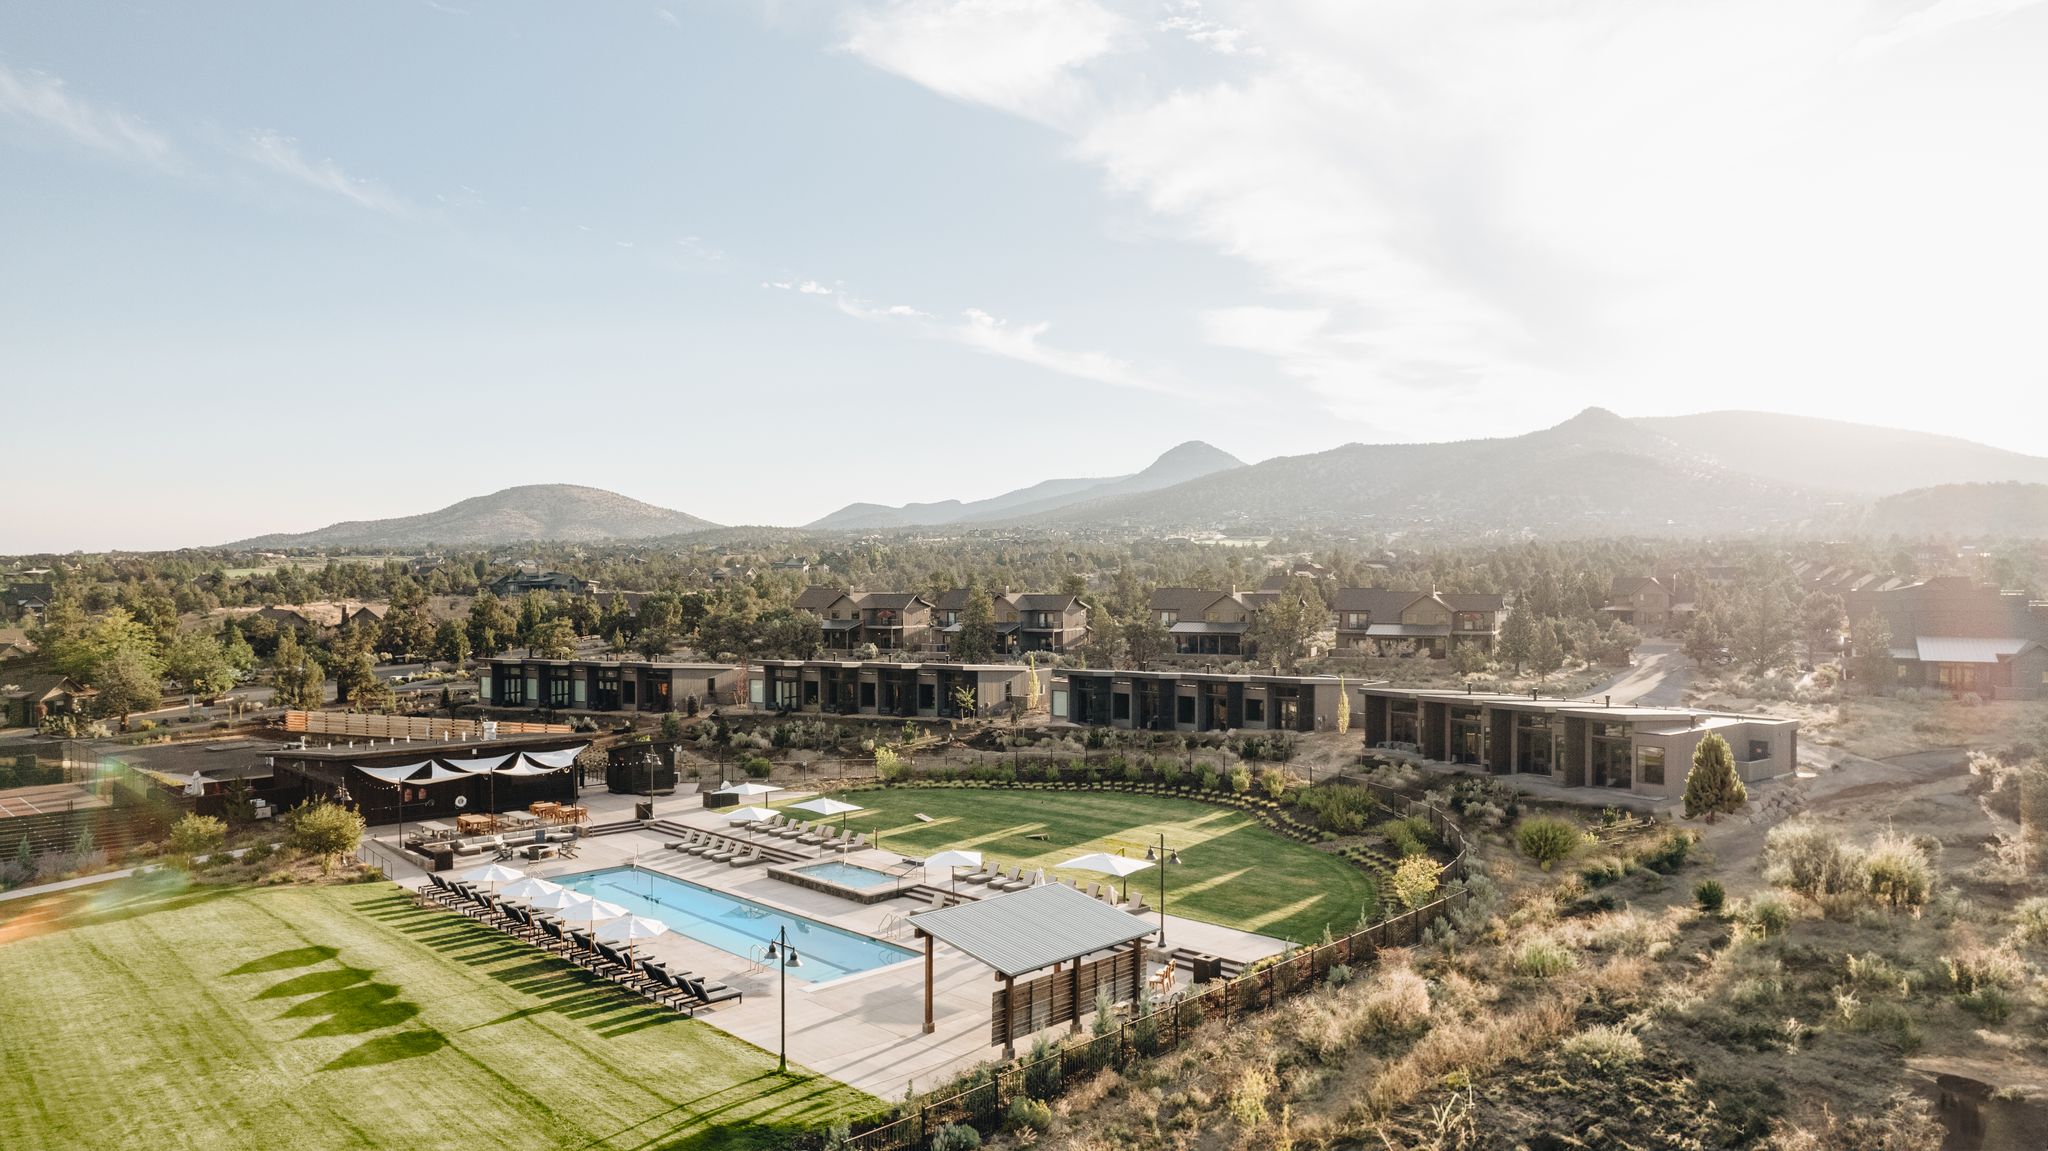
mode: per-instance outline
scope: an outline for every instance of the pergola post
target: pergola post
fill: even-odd
[[[1081,1031],[1080,972],[1082,964],[1081,958],[1077,957],[1071,961],[1070,986],[1070,996],[1072,1003],[1072,1018],[1070,1026],[1070,1034],[1078,1035]]]
[[[1132,1003],[1136,1005],[1140,1002],[1145,981],[1144,965],[1145,961],[1145,939],[1141,936],[1132,941],[1134,958]]]
[[[934,937],[920,930],[917,934],[924,939],[924,990],[923,1005],[924,1009],[923,1034],[931,1034],[935,1032],[934,1009],[934,957],[935,941]]]
[[[1007,1060],[1016,1058],[1014,1028],[1015,1030],[1014,993],[1014,977],[1005,973],[1002,977],[1004,986],[1003,993],[1004,1038],[1005,1042],[1003,1057]]]

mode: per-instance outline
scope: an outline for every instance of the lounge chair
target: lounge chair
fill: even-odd
[[[716,849],[719,841],[715,836],[705,835],[700,841],[694,842],[684,849],[685,853],[694,856],[703,856]]]
[[[711,983],[692,977],[681,977],[679,981],[687,991],[694,995],[700,1004],[709,1005],[730,1001],[739,1001],[743,999],[743,992],[723,984]]]
[[[717,850],[707,853],[704,857],[707,861],[717,863],[729,863],[739,853],[736,846],[728,844],[722,846]]]
[[[1143,891],[1139,890],[1131,901],[1125,905],[1125,909],[1134,913],[1142,913],[1150,910],[1146,904]]]
[[[999,871],[996,877],[990,880],[988,886],[993,890],[1004,892],[1022,889],[1023,885],[1021,866],[1013,867],[1011,875],[1004,877]]]
[[[776,830],[774,834],[783,839],[798,839],[809,833],[811,824],[805,822],[799,822]]]
[[[961,877],[962,881],[971,885],[982,885],[989,884],[1001,875],[1001,868],[991,860],[986,862],[980,871]]]
[[[653,979],[654,985],[644,992],[658,1003],[692,1016],[698,1003],[697,996],[682,983],[689,973],[676,974],[656,964],[647,964],[642,967]]]
[[[865,833],[857,833],[849,839],[844,840],[836,846],[841,853],[845,853],[866,848],[868,845]]]
[[[757,850],[752,844],[742,848],[727,861],[730,867],[740,867],[761,861]]]
[[[818,846],[826,841],[827,835],[819,831],[812,831],[795,838],[798,844],[806,846]]]

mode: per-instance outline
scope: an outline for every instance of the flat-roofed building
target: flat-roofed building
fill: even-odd
[[[1084,726],[1104,726],[1130,730],[1198,732],[1236,730],[1334,731],[1341,691],[1351,692],[1354,717],[1361,702],[1359,684],[1331,676],[1232,674],[1186,670],[1151,671],[1066,669],[1054,673],[1050,706],[1053,719]]]
[[[487,661],[479,679],[479,699],[488,706],[566,711],[619,712],[662,712],[685,710],[693,697],[704,707],[738,704],[743,696],[740,669],[728,664],[655,661],[557,660],[503,656]]]
[[[1738,772],[1746,782],[1792,773],[1796,761],[1798,724],[1794,719],[1669,707],[1608,706],[1598,701],[1533,698],[1529,696],[1371,685],[1363,687],[1362,719],[1354,717],[1368,747],[1412,748],[1430,760],[1481,767],[1494,774],[1541,774],[1563,785],[1611,788],[1666,799],[1681,797],[1695,748],[1708,732],[1718,733],[1729,743]]]
[[[1047,668],[1033,669],[1022,664],[972,664],[937,662],[778,660],[756,661],[749,687],[749,705],[766,710],[911,718],[991,717],[1007,714],[1014,704],[1030,699],[1030,679],[1037,676],[1042,690],[1051,674]]]

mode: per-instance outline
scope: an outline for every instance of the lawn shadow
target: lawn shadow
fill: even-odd
[[[322,1066],[321,1072],[381,1065],[431,1054],[445,1047],[449,1041],[441,1032],[429,1029],[415,1029],[382,1036],[365,1041]]]
[[[228,972],[228,976],[234,976],[286,970],[310,966],[333,959],[339,954],[338,949],[330,946],[309,946],[281,951],[250,961]]]
[[[338,1035],[360,1034],[403,1023],[417,1015],[420,1009],[416,1004],[397,998],[398,990],[393,984],[363,983],[317,995],[286,1010],[279,1018],[327,1017],[299,1034],[300,1039]]]
[[[254,999],[289,998],[339,990],[369,980],[371,973],[362,969],[343,967],[338,969],[312,972],[289,978],[257,993]]]

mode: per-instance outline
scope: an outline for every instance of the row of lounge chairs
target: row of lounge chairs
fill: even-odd
[[[429,874],[429,883],[418,891],[421,898],[497,928],[548,953],[567,960],[675,1011],[692,1016],[701,1008],[743,999],[742,991],[683,971],[673,971],[659,962],[642,959],[593,938],[588,932],[571,929],[463,883],[452,883],[435,874]]]
[[[714,833],[692,831],[682,839],[665,843],[665,848],[705,859],[710,862],[726,863],[734,867],[766,862],[757,845]]]
[[[756,825],[755,833],[794,842],[802,846],[814,846],[843,853],[867,847],[865,832],[847,836],[843,827],[821,822],[797,822],[779,814]]]
[[[959,882],[976,886],[986,886],[990,891],[1001,892],[1024,890],[1047,882],[1045,870],[1039,869],[1027,877],[1023,873],[1021,867],[1013,867],[1006,876],[1000,864],[990,861],[980,871],[959,877]],[[1115,883],[1093,883],[1085,886],[1070,879],[1063,881],[1069,886],[1103,902],[1136,912],[1147,910],[1142,890],[1127,904],[1117,898]]]

